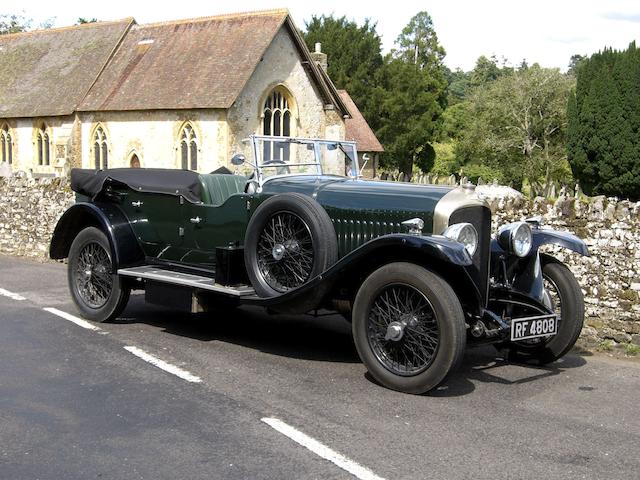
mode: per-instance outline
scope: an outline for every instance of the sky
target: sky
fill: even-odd
[[[343,15],[360,23],[367,18],[376,23],[386,52],[393,48],[395,40],[403,28],[418,11],[426,10],[431,16],[439,39],[446,51],[445,63],[452,69],[471,70],[480,55],[494,55],[515,65],[526,59],[529,64],[536,62],[545,67],[557,67],[565,71],[573,54],[593,54],[606,46],[618,49],[625,49],[632,40],[640,41],[640,2],[627,0],[537,0],[533,1],[507,0],[460,1],[452,0],[397,0],[393,2],[369,2],[342,0],[324,0],[313,2],[281,0],[187,1],[153,1],[111,0],[99,2],[84,1],[18,0],[0,0],[0,13],[19,13],[33,19],[35,25],[52,18],[55,27],[74,24],[79,17],[111,20],[132,16],[140,23],[276,8],[288,8],[297,26],[304,29],[305,21],[313,15]]]

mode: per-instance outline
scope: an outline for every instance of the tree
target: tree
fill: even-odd
[[[438,43],[438,39],[430,16],[425,10],[415,15],[404,28],[396,41],[397,49],[394,56],[403,60],[407,63],[412,63],[419,66],[423,70],[436,70],[440,69],[442,74],[442,63],[446,53],[443,47]]]
[[[447,83],[443,64],[444,50],[438,43],[431,19],[426,12],[421,12],[412,18],[396,41],[397,48],[385,57],[385,62],[377,77],[378,86],[376,99],[379,105],[381,125],[376,132],[385,147],[382,164],[398,167],[404,174],[411,175],[415,162],[423,171],[427,171],[433,166],[435,154],[432,144],[439,132],[442,113],[446,105],[446,91]]]
[[[424,171],[429,171],[434,157],[419,155],[424,151],[432,148],[429,143],[433,140],[438,127],[438,120],[443,111],[438,98],[444,95],[444,86],[436,84],[416,65],[407,63],[400,59],[388,58],[378,78],[383,92],[381,105],[382,127],[376,132],[385,147],[385,152],[383,157],[384,165],[398,167],[403,173],[411,175],[414,162],[420,157],[422,158],[421,167]]]
[[[447,105],[449,106],[457,104],[464,100],[470,87],[470,73],[462,71],[460,68],[452,71],[445,66],[444,68],[444,72],[448,85]]]
[[[496,80],[505,74],[509,73],[513,70],[504,66],[501,68],[498,64],[497,58],[493,55],[490,59],[482,54],[477,60],[474,68],[470,73],[469,81],[471,87],[479,87],[484,86]]]
[[[574,174],[587,194],[599,194],[640,199],[640,94],[640,50],[633,42],[624,52],[607,49],[579,62],[577,70],[577,83],[568,103],[569,128],[568,133],[568,158]]]
[[[79,25],[91,23],[95,23],[98,21],[96,17],[88,19],[83,17],[79,17],[76,23],[76,25]]]
[[[0,14],[0,34],[6,34],[23,32],[29,30],[31,26],[32,20],[27,18],[23,15],[9,14]]]
[[[3,34],[18,33],[31,30],[32,26],[33,20],[22,15],[18,14],[0,14],[0,35]],[[53,25],[56,18],[48,18],[36,27],[40,29],[50,29]]]
[[[502,171],[504,180],[520,187],[525,178],[534,183],[545,179],[547,184],[551,179],[567,180],[568,171],[564,147],[567,123],[566,116],[566,106],[573,83],[572,77],[563,74],[557,69],[546,69],[535,65],[503,75],[483,88],[476,89],[469,100],[468,123],[457,146],[456,153],[467,164],[480,164]]]
[[[371,126],[374,130],[379,127],[376,87],[375,82],[376,75],[383,62],[381,51],[381,40],[376,31],[376,25],[367,20],[360,27],[356,22],[347,20],[346,17],[314,16],[305,24],[306,30],[303,35],[309,49],[313,51],[316,42],[320,42],[324,53],[328,55],[328,73],[338,88],[347,90]]]
[[[587,57],[579,54],[575,54],[570,57],[570,60],[567,73],[575,76],[577,73],[577,69],[578,65]]]

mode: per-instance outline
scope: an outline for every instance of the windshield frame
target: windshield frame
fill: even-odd
[[[298,137],[268,136],[260,135],[250,135],[250,140],[252,145],[253,161],[251,165],[254,169],[257,180],[260,186],[268,180],[273,178],[293,175],[318,176],[324,175],[322,165],[322,146],[333,146],[337,149],[339,148],[347,158],[351,159],[351,166],[350,173],[346,178],[356,179],[361,176],[359,167],[357,147],[355,141],[318,139]],[[265,178],[264,173],[264,169],[283,168],[282,164],[272,164],[268,165],[257,160],[261,158],[260,146],[263,141],[274,141],[293,144],[309,145],[313,145],[314,158],[314,162],[286,162],[286,166],[290,167],[301,166],[315,166],[315,173],[308,173],[306,172],[272,175]],[[349,151],[353,152],[353,158],[351,158]]]

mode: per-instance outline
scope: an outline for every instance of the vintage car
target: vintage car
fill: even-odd
[[[492,239],[490,207],[471,185],[455,187],[362,180],[355,143],[346,141],[254,136],[249,139],[254,161],[248,164],[243,154],[230,159],[235,169],[245,169],[246,177],[225,169],[207,175],[185,170],[140,169],[72,170],[70,179],[78,201],[61,216],[52,238],[49,255],[55,259],[68,258],[68,279],[72,298],[83,316],[93,321],[106,321],[118,316],[127,303],[131,289],[144,289],[147,302],[198,312],[244,305],[264,306],[270,312],[304,314],[330,311],[342,313],[351,323],[356,348],[368,371],[381,385],[404,392],[421,393],[437,387],[460,362],[467,345],[492,343],[522,358],[546,364],[564,356],[576,342],[583,323],[584,309],[582,291],[569,269],[555,258],[539,252],[540,245],[555,244],[588,256],[586,245],[573,235],[542,228],[536,218],[504,225]]]

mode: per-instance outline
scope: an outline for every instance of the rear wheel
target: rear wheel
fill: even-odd
[[[509,347],[512,359],[521,361],[534,360],[542,364],[550,363],[560,358],[570,351],[576,342],[581,332],[584,319],[584,303],[582,291],[577,281],[569,269],[563,264],[553,260],[543,264],[543,277],[545,292],[545,303],[557,314],[558,332],[555,336],[548,338],[543,338],[511,343]]]
[[[384,386],[398,391],[417,394],[426,392],[438,386],[460,362],[463,356],[466,338],[464,316],[459,300],[449,285],[436,274],[417,265],[408,263],[392,263],[379,268],[365,280],[359,290],[354,303],[352,327],[355,344],[361,358],[371,375]]]
[[[73,300],[83,316],[91,320],[103,322],[117,317],[125,307],[129,299],[130,289],[124,285],[123,281],[114,271],[109,241],[102,231],[94,227],[88,227],[81,231],[74,240],[70,248],[68,266],[68,281]]]

